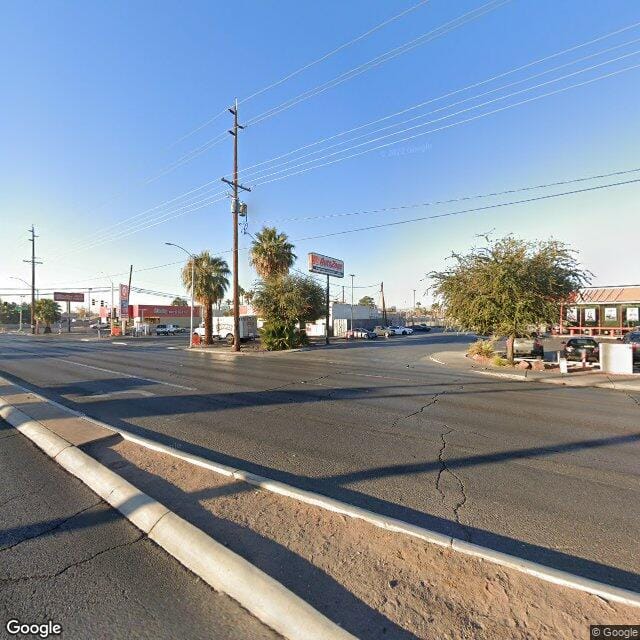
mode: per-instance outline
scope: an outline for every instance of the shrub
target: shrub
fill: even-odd
[[[305,332],[297,329],[296,324],[287,324],[280,322],[272,322],[264,323],[261,333],[261,342],[265,349],[269,351],[278,351],[291,349],[308,344],[308,338]]]
[[[510,364],[509,360],[506,359],[499,355],[495,355],[492,359],[492,364],[496,366],[501,367],[509,366]]]
[[[483,357],[490,358],[494,356],[495,354],[494,344],[493,340],[484,340],[480,339],[470,345],[467,351],[468,355],[473,356],[477,355]]]

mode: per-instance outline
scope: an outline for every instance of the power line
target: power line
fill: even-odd
[[[585,73],[602,66],[610,64],[640,53],[640,48],[630,53],[608,60],[538,84],[531,87],[524,88],[457,111],[413,126],[383,135],[365,141],[311,160],[305,161],[287,169],[279,169],[258,179],[257,185],[266,183],[264,179],[281,173],[317,162],[352,150],[417,129],[487,106],[496,102],[510,98],[523,93],[527,93],[547,85],[562,81],[579,74]],[[386,127],[364,135],[366,136],[374,135],[390,127]],[[400,123],[391,126],[399,126]]]
[[[289,100],[252,118],[247,122],[247,126],[252,126],[315,96],[327,90],[354,78],[363,73],[415,48],[433,40],[483,16],[506,4],[512,0],[489,0],[491,1],[454,19],[408,42],[382,54],[336,77],[300,94]]]
[[[307,168],[296,171],[285,175],[260,182],[258,182],[253,186],[258,186],[287,178],[319,168],[330,165],[403,142],[407,141],[469,122],[525,104],[578,87],[587,85],[600,80],[604,79],[638,68],[640,65],[634,65],[581,82],[524,100],[496,109],[446,125],[420,133],[379,145],[369,149]]]
[[[532,61],[488,78],[425,101],[389,115],[377,119],[319,140],[275,157],[252,165],[241,171],[242,175],[256,167],[271,163],[300,151],[306,149],[378,123],[419,108],[431,103],[444,99],[473,88],[484,85],[501,78],[542,63],[560,56],[601,41],[640,26],[640,22],[636,22],[590,40]]]
[[[450,203],[470,199],[502,195],[581,182],[628,174],[640,171],[640,168],[603,173],[592,176],[568,179],[515,189],[483,194],[476,196],[468,196],[461,198],[440,201],[439,203]],[[391,223],[381,226],[387,226],[443,217],[507,206],[511,204],[520,204],[526,202],[595,190],[608,188],[637,182],[639,180],[628,180],[630,181],[619,182],[544,196],[523,200],[519,200],[512,203],[502,203],[452,212]],[[293,239],[297,242],[343,234],[369,229],[380,228],[380,224],[373,226],[302,238]],[[184,264],[184,260],[179,260],[137,269],[133,273],[139,273]],[[407,208],[432,205],[437,202],[429,202],[421,204],[402,205],[397,207],[389,207],[378,210],[397,210]],[[104,274],[98,276],[76,281],[81,283],[104,279]],[[128,271],[110,274],[109,279],[128,274]],[[232,253],[231,249],[215,252],[220,255]],[[241,247],[239,251],[247,251],[251,247]],[[352,212],[357,215],[362,212]],[[361,213],[369,213],[365,211]]]
[[[484,198],[500,196],[546,188],[571,184],[617,176],[626,175],[639,172],[640,168],[625,170],[585,177],[576,178],[500,191],[461,197],[447,200],[433,201],[374,209],[321,215],[284,218],[268,220],[265,223],[297,221],[304,221],[342,217],[364,215],[369,215],[388,212],[446,204]]]
[[[376,25],[362,34],[324,54],[318,58],[300,67],[277,80],[265,86],[239,101],[238,104],[241,105],[297,76],[303,72],[333,56],[334,55],[371,35],[389,24],[416,10],[428,2],[430,0],[421,0],[420,2]],[[201,130],[225,114],[228,111],[225,109],[181,137],[174,143],[174,145],[180,142]]]
[[[264,179],[269,178],[288,171],[326,159],[375,142],[384,139],[410,131],[476,109],[486,106],[495,102],[509,98],[519,94],[528,92],[546,85],[564,80],[577,74],[584,73],[604,65],[612,63],[633,55],[640,53],[640,49],[630,53],[587,67],[554,79],[501,96],[477,105],[473,105],[469,107],[417,125],[363,142],[308,161],[300,163],[296,166],[277,170],[260,178],[259,184],[263,184],[271,181]],[[398,126],[402,124],[443,110],[460,103],[469,101],[490,93],[521,83],[567,66],[593,57],[614,49],[634,43],[640,39],[636,39],[584,57],[578,60],[561,65],[553,69],[545,71],[507,85],[493,89],[478,96],[473,96],[431,112],[417,116],[403,122],[397,123],[371,132],[358,137],[367,137],[381,131]],[[189,213],[193,210],[198,210],[203,207],[197,206],[203,203],[207,206],[223,199],[223,198],[214,199],[219,196],[224,192],[218,192],[208,196],[204,199],[185,203],[181,203],[178,209],[171,210],[160,215],[151,226],[155,226],[169,219],[174,219],[176,213],[183,211],[183,215]],[[93,238],[89,246],[77,248],[72,247],[67,249],[65,253],[88,249],[105,242],[105,239],[111,237],[111,241],[130,235],[140,230],[148,228],[146,221],[140,221],[141,227],[130,229],[126,229],[113,236],[111,229],[104,237]],[[179,196],[130,218],[132,220],[148,212],[161,208],[164,204],[168,204],[178,199],[182,196]],[[213,180],[200,187],[193,189],[186,194],[193,193],[209,185]],[[313,155],[330,149],[332,147],[328,147],[306,155]],[[341,142],[331,146],[338,146],[354,141],[353,140]],[[289,164],[302,158],[298,158],[282,164]],[[122,224],[122,222],[115,225]]]
[[[640,37],[577,59],[527,77],[463,99],[446,105],[437,109],[397,122],[328,146],[284,162],[272,167],[250,172],[244,175],[244,179],[255,179],[258,174],[294,163],[298,162],[303,159],[355,141],[375,134],[428,116],[453,107],[534,79],[539,77],[617,49],[639,42]],[[577,74],[586,72],[605,64],[609,64],[638,53],[637,51],[577,71],[519,91],[496,98],[494,100],[470,107],[468,109],[444,116],[440,119],[444,119],[487,104],[510,97],[517,94],[535,89],[550,83],[557,82]],[[353,129],[351,131],[367,127],[374,123],[391,118],[439,99],[435,98],[408,108]],[[324,139],[326,140],[346,135],[346,131]],[[425,126],[439,120],[439,119],[430,121],[418,126]],[[320,142],[316,142],[305,146],[304,148],[315,146]],[[267,164],[276,160],[271,160],[258,164]],[[268,175],[273,175],[285,169],[280,169],[274,173]],[[295,151],[280,156],[292,155]],[[314,162],[316,160],[310,160],[307,164]],[[394,135],[402,132],[396,131]],[[340,153],[344,150],[335,153]]]
[[[455,216],[467,213],[476,212],[528,203],[560,197],[631,184],[640,182],[640,178],[608,184],[580,189],[553,194],[538,196],[531,198],[489,205],[457,211],[386,223],[322,234],[295,239],[293,241],[298,242],[342,235],[364,231],[372,230],[440,218]]]
[[[385,143],[348,155],[323,162],[327,158],[337,155],[335,152],[324,157],[317,158],[312,162],[322,162],[313,166],[300,169],[293,166],[288,174],[276,176],[279,172],[275,172],[276,177],[260,180],[253,186],[259,186],[278,181],[316,169],[327,166],[403,142],[470,122],[519,106],[575,88],[587,85],[638,68],[640,65],[633,65],[552,91],[545,93],[455,122]],[[170,211],[154,222],[129,230],[107,240],[97,243],[110,242],[156,226],[169,220],[189,214],[220,201],[225,198],[207,199],[199,204],[195,203],[174,212]],[[347,153],[353,149],[401,134],[404,131],[400,131],[344,149],[340,153]],[[462,110],[446,117],[451,117],[460,113],[484,106],[497,100],[497,99]],[[428,125],[429,122],[406,129],[408,131]],[[634,52],[626,55],[634,55],[639,52]],[[521,93],[526,90],[521,90],[513,94]],[[89,245],[86,249],[91,248],[96,245]]]

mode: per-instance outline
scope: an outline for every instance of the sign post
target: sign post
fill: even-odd
[[[75,302],[84,303],[84,293],[74,292],[54,292],[54,301],[59,302],[67,302],[67,329],[70,334],[71,331],[71,310],[70,306],[71,302]]]
[[[330,257],[315,253],[308,253],[308,268],[310,272],[326,275],[327,279],[326,284],[326,309],[325,344],[329,345],[330,303],[330,276],[344,278],[344,262],[339,259]]]
[[[120,321],[122,330],[124,331],[126,326],[125,323],[129,318],[129,285],[120,283],[119,288],[120,310]]]

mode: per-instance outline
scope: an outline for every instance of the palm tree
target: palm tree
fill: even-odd
[[[37,322],[46,324],[45,325],[44,333],[51,333],[51,329],[50,325],[60,319],[61,315],[60,307],[57,303],[50,299],[41,299],[35,302],[35,318]]]
[[[222,300],[229,285],[228,277],[231,273],[227,263],[221,258],[212,255],[206,250],[188,260],[182,271],[182,281],[189,293],[193,284],[194,297],[204,308],[205,338],[205,344],[212,344],[212,305]],[[192,284],[192,260],[195,260],[194,275],[195,282]]]
[[[275,227],[265,227],[257,233],[251,247],[250,259],[251,263],[261,278],[266,279],[278,275],[286,275],[295,262],[296,256],[293,252],[294,246],[289,242],[286,233],[278,233]]]

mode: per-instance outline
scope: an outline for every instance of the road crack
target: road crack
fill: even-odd
[[[441,396],[446,394],[446,392],[440,392],[432,395],[429,401],[416,410],[411,413],[407,415],[401,416],[395,419],[392,423],[391,428],[395,428],[399,422],[420,414],[424,412],[427,408],[436,404]]]
[[[22,576],[15,578],[10,578],[0,579],[0,583],[9,584],[33,580],[49,580],[59,577],[70,570],[92,561],[98,557],[104,554],[114,550],[135,544],[147,537],[141,533],[136,539],[122,543],[114,545],[93,554],[87,558],[74,562],[64,567],[59,571],[49,574],[38,574],[27,576]]]
[[[445,425],[445,430],[440,433],[441,445],[438,455],[438,460],[440,467],[436,479],[436,488],[441,497],[442,503],[446,505],[446,494],[442,487],[443,476],[447,474],[454,478],[459,488],[460,497],[456,502],[452,508],[453,513],[456,523],[462,530],[466,540],[470,541],[471,537],[467,527],[461,522],[460,511],[465,505],[467,501],[466,489],[463,481],[457,474],[448,467],[445,457],[446,450],[448,445],[446,437],[455,430]]]
[[[10,545],[0,549],[0,553],[2,553],[12,549],[23,543],[37,538],[50,533],[55,530],[58,529],[74,518],[91,509],[101,504],[102,500],[101,500],[80,510],[70,516],[59,521],[55,524],[33,535],[28,536]]]

